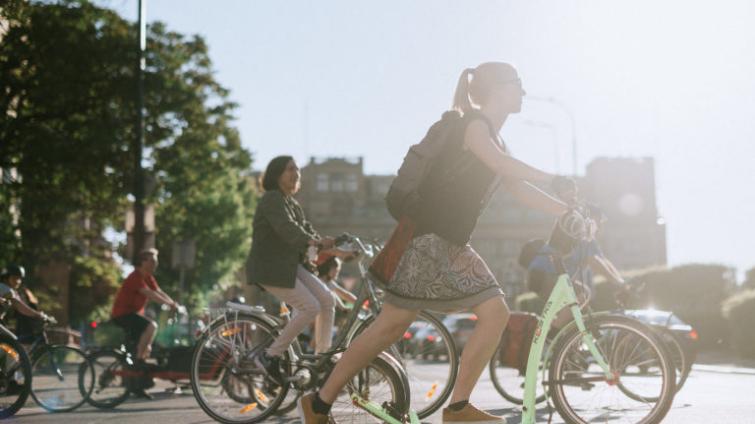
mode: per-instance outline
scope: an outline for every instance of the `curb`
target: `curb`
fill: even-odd
[[[732,374],[751,375],[755,375],[755,368],[738,367],[733,365],[715,365],[693,364],[692,369],[694,371],[717,373]]]

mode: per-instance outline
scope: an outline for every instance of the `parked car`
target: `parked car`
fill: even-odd
[[[651,309],[643,309],[639,310],[624,310],[623,313],[654,328],[665,343],[667,348],[673,359],[677,369],[677,392],[685,382],[697,355],[699,335],[693,327],[683,321],[671,311],[662,311]]]
[[[443,323],[453,337],[458,351],[460,354],[472,333],[478,317],[472,313],[455,313],[447,315],[444,319]]]
[[[425,326],[417,331],[413,338],[414,344],[413,342],[412,357],[415,358],[420,358],[426,360],[433,360],[448,359],[441,356],[446,355],[446,348],[441,334],[432,326]]]

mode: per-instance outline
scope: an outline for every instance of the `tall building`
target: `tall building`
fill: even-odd
[[[603,209],[608,219],[599,237],[606,254],[621,269],[631,269],[666,264],[665,227],[656,209],[654,165],[652,159],[600,158],[589,163],[585,177],[577,181],[585,197]],[[308,164],[302,168],[302,189],[297,196],[313,225],[324,234],[333,235],[348,232],[364,237],[385,240],[396,223],[387,212],[384,199],[393,177],[392,175],[364,175],[363,158],[311,158]],[[485,260],[508,295],[513,297],[525,291],[525,273],[516,263],[522,244],[534,238],[548,238],[554,219],[543,213],[518,205],[504,189],[497,191],[490,204],[479,220],[471,244]]]
[[[584,184],[585,197],[597,203],[605,213],[608,219],[599,238],[605,254],[621,269],[633,269],[666,264],[666,237],[665,222],[657,210],[655,191],[655,179],[654,160],[648,156],[641,158],[598,158],[588,164]]]

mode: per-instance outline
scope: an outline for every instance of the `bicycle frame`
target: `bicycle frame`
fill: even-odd
[[[351,395],[352,402],[372,415],[380,419],[389,424],[406,424],[403,422],[393,417],[386,409],[372,401],[368,401],[360,397],[356,394]],[[419,418],[414,410],[410,410],[409,415],[409,424],[420,424]]]
[[[376,316],[380,311],[380,304],[374,282],[370,280],[369,273],[364,263],[364,254],[359,260],[358,265],[362,284],[354,306],[348,317],[347,323],[342,327],[345,331],[339,331],[333,343],[334,348],[333,353],[343,351],[346,340],[352,339],[359,326],[356,322],[366,320],[369,315]],[[352,402],[372,415],[390,424],[404,424],[404,422],[395,418],[381,405],[363,398],[354,392],[351,396]],[[270,317],[263,307],[229,303],[225,306],[237,317],[239,312],[244,312],[257,317],[266,321],[274,328],[277,335],[282,325]],[[312,365],[316,368],[320,368],[329,360],[331,355],[315,354],[304,354],[297,340],[295,338],[288,350],[291,355],[291,364],[297,364],[300,360],[315,359]],[[410,424],[421,424],[416,411],[410,410],[408,418]],[[368,301],[368,316],[364,315],[360,309]],[[215,320],[223,319],[229,322],[229,317],[227,313],[220,317]],[[360,241],[361,250],[365,252],[366,250]]]
[[[537,377],[539,364],[541,363],[545,339],[556,316],[561,309],[569,307],[575,323],[581,333],[584,341],[597,363],[603,371],[606,379],[613,379],[614,377],[607,362],[598,349],[592,335],[586,328],[583,317],[574,288],[567,274],[563,272],[559,277],[547,301],[542,313],[538,318],[538,322],[531,346],[526,371],[522,424],[535,424],[535,406]],[[556,337],[558,337],[563,330],[570,326],[565,326]],[[549,391],[545,390],[546,396]]]

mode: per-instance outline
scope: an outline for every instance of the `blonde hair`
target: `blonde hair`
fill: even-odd
[[[516,76],[516,71],[512,65],[502,62],[486,62],[474,68],[466,68],[461,74],[458,81],[453,100],[452,109],[464,114],[474,110],[478,110],[480,105],[486,101],[491,87],[497,83],[510,80]]]

